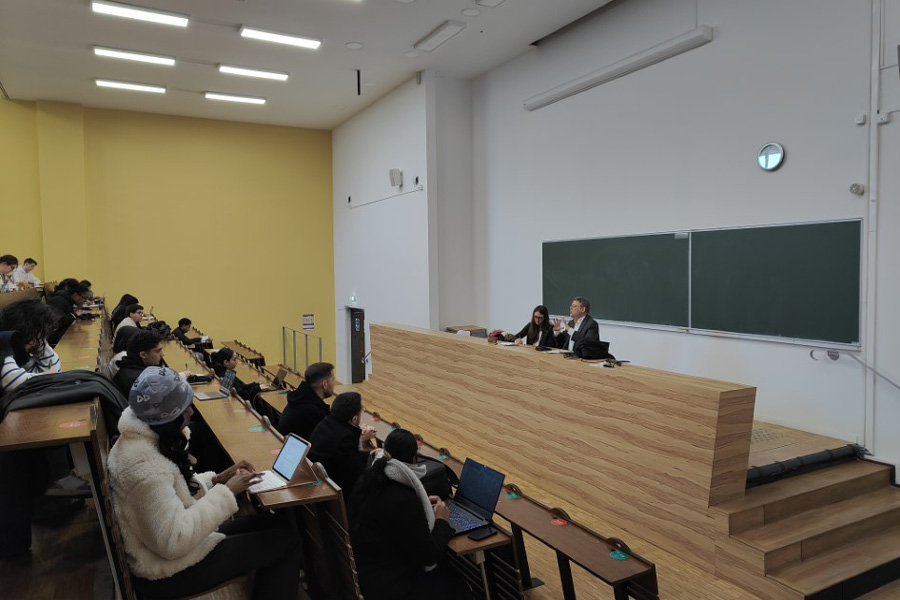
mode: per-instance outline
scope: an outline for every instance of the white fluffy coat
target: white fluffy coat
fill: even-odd
[[[194,475],[201,490],[193,497],[178,467],[158,451],[158,435],[128,408],[122,414],[118,426],[121,436],[110,451],[108,467],[114,513],[120,525],[130,568],[138,576],[153,580],[168,577],[198,563],[226,536],[216,531],[220,524],[238,511],[235,495],[224,485],[212,485],[213,471]]]

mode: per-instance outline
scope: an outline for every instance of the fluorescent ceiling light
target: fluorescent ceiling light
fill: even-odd
[[[99,56],[129,60],[148,63],[170,66],[174,66],[176,58],[167,56],[138,53],[94,46],[94,54]]]
[[[187,27],[189,19],[188,15],[158,11],[114,2],[93,0],[92,5],[93,11],[98,13],[175,26],[183,27]]]
[[[504,0],[476,0],[476,4],[480,5],[485,7],[494,8],[500,5]]]
[[[156,86],[108,80],[96,79],[95,81],[97,86],[101,87],[121,89],[133,91],[138,91],[156,93],[162,94],[166,91],[165,87]]]
[[[445,42],[466,28],[466,23],[449,20],[446,21],[426,36],[414,44],[414,49],[425,51],[432,51]]]
[[[257,97],[248,97],[224,94],[209,92],[205,92],[205,98],[212,100],[216,100],[233,102],[253,104],[261,105],[266,103],[266,99]]]
[[[279,72],[258,70],[220,64],[217,69],[222,73],[274,80],[282,81],[286,81],[289,75],[287,73]]]
[[[522,104],[526,110],[532,111],[647,67],[706,44],[713,40],[713,28],[706,25],[701,25],[695,29],[605,67],[587,74],[579,78],[527,99]]]
[[[260,30],[246,27],[242,27],[240,33],[242,37],[301,47],[311,49],[318,49],[322,42],[320,39],[302,37]]]

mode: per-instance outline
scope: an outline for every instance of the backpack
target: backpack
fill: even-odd
[[[451,497],[451,484],[456,485],[460,482],[454,472],[441,461],[419,454],[418,457],[418,464],[426,466],[426,473],[420,480],[427,494],[437,496],[443,499]]]
[[[576,354],[579,358],[591,360],[606,359],[616,359],[613,355],[609,353],[610,343],[605,341],[599,341],[595,342],[586,342],[579,347]]]
[[[154,321],[149,323],[146,328],[155,332],[161,335],[164,339],[168,338],[172,330],[170,326],[164,321]]]

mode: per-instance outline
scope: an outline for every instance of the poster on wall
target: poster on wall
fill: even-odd
[[[315,328],[314,314],[311,313],[307,314],[302,314],[302,328],[304,331],[309,330],[314,330]]]

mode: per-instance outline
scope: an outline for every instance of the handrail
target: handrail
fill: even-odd
[[[865,368],[873,373],[900,391],[900,385],[881,372],[853,354],[851,353],[845,353],[847,355]],[[825,351],[828,358],[833,361],[837,361],[841,356],[841,351],[830,349]],[[814,360],[819,360],[814,353],[819,349],[810,350],[810,357]]]
[[[287,332],[291,332],[291,342],[293,362],[290,367],[296,372],[298,371],[297,362],[297,334],[304,335],[304,369],[309,366],[310,362],[309,357],[309,345],[310,337],[318,341],[318,360],[313,362],[322,362],[323,352],[323,340],[320,336],[302,331],[297,330],[287,326],[282,326],[282,338],[283,356],[282,365],[288,365],[287,352],[288,354]]]

